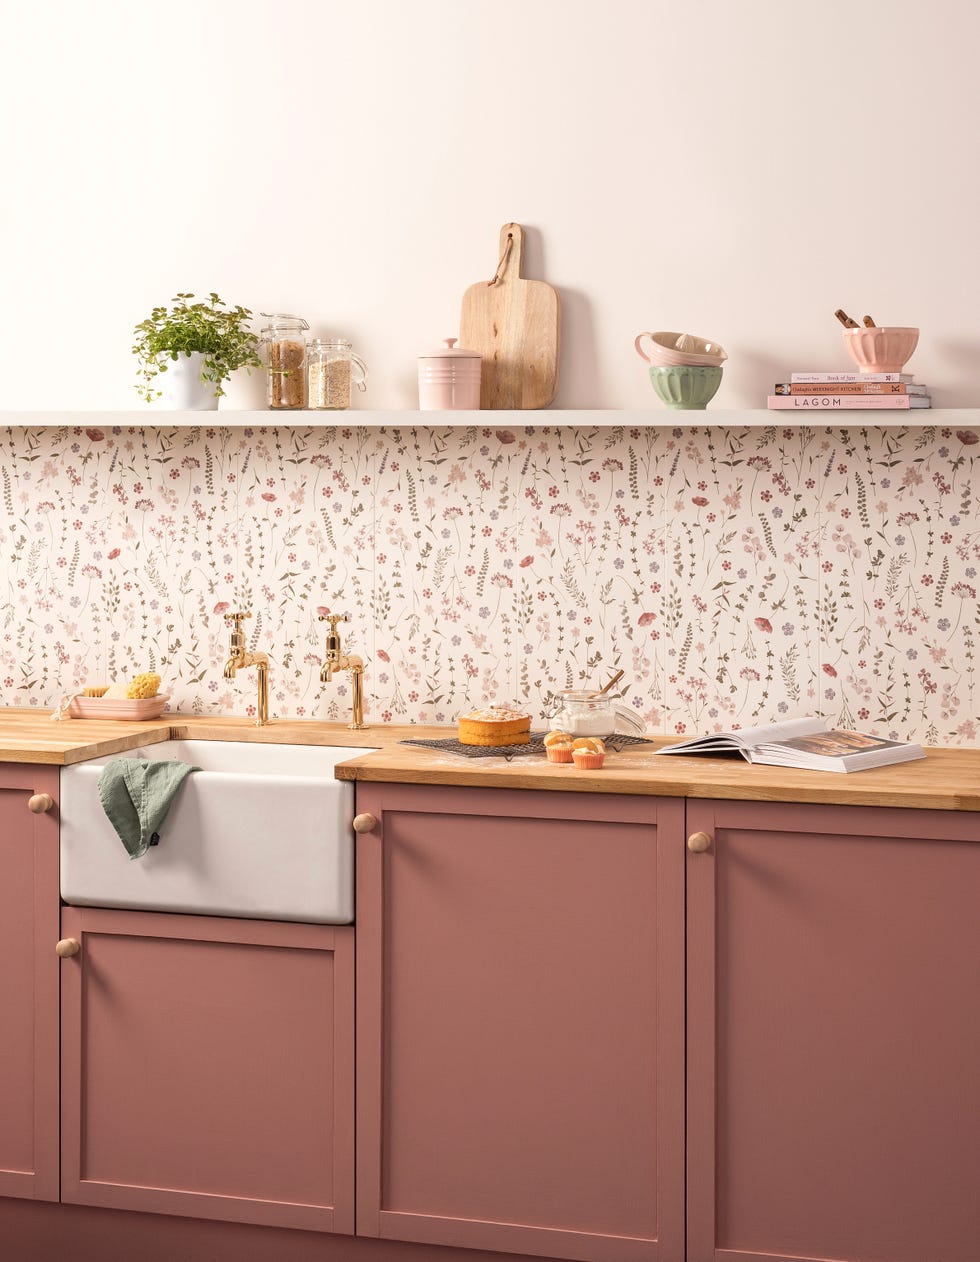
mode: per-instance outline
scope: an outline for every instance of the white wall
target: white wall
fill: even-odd
[[[4,172],[0,188],[0,410],[135,407],[131,326],[178,290],[217,291],[234,304],[304,313],[318,331],[349,334],[372,368],[365,408],[414,407],[414,356],[455,331],[465,286],[493,273],[499,227],[512,218],[529,229],[527,273],[558,286],[565,306],[559,407],[654,407],[651,390],[631,340],[641,329],[683,329],[721,340],[731,357],[715,407],[758,407],[773,380],[794,369],[847,367],[834,308],[923,329],[912,366],[942,407],[976,405],[980,392],[980,254],[976,247],[980,182],[974,126],[980,110],[976,63],[980,10],[968,0],[891,0],[888,5],[841,0],[673,0],[495,0],[349,0],[172,0],[165,6],[95,0],[25,5],[5,0],[0,58]]]

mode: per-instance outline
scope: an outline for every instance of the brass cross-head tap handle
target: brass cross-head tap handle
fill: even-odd
[[[325,614],[319,616],[319,621],[329,621],[331,625],[331,633],[337,635],[337,624],[342,621],[346,622],[350,620],[349,615],[345,614]]]
[[[246,640],[242,625],[243,621],[252,617],[249,611],[229,613],[224,616],[225,625],[233,628],[230,639],[233,648],[244,649]]]
[[[350,620],[348,614],[326,614],[319,616],[319,620],[329,622],[330,628],[326,636],[326,651],[330,659],[339,664],[341,653],[341,639],[337,627],[338,622],[346,622]]]

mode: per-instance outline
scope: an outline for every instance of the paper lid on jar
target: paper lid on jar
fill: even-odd
[[[454,358],[481,359],[480,354],[475,351],[460,348],[455,345],[458,339],[454,337],[444,339],[441,347],[419,356],[418,359],[435,358]]]

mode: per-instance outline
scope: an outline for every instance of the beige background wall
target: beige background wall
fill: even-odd
[[[132,385],[131,328],[156,303],[181,289],[218,292],[255,310],[299,310],[323,333],[348,333],[372,368],[365,408],[413,407],[415,355],[455,331],[465,286],[493,272],[499,226],[512,218],[529,227],[528,271],[562,290],[565,319],[559,407],[653,407],[649,384],[630,344],[640,329],[686,329],[721,340],[732,356],[716,407],[757,407],[772,381],[793,369],[847,367],[833,309],[923,328],[913,366],[943,407],[975,405],[980,395],[980,253],[976,246],[980,185],[974,128],[980,109],[976,64],[980,11],[966,0],[858,5],[853,0],[702,2],[542,0],[359,0],[345,4],[297,0],[173,0],[165,7],[99,0],[23,5],[4,0],[0,71],[4,174],[0,190],[0,410],[140,407]]]

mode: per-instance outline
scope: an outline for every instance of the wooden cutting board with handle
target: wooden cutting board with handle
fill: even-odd
[[[497,271],[492,280],[470,285],[463,297],[460,324],[460,347],[478,352],[482,358],[481,401],[482,409],[534,409],[548,406],[556,397],[558,378],[560,307],[558,292],[545,282],[523,279],[524,232],[520,224],[508,223],[501,228]]]

